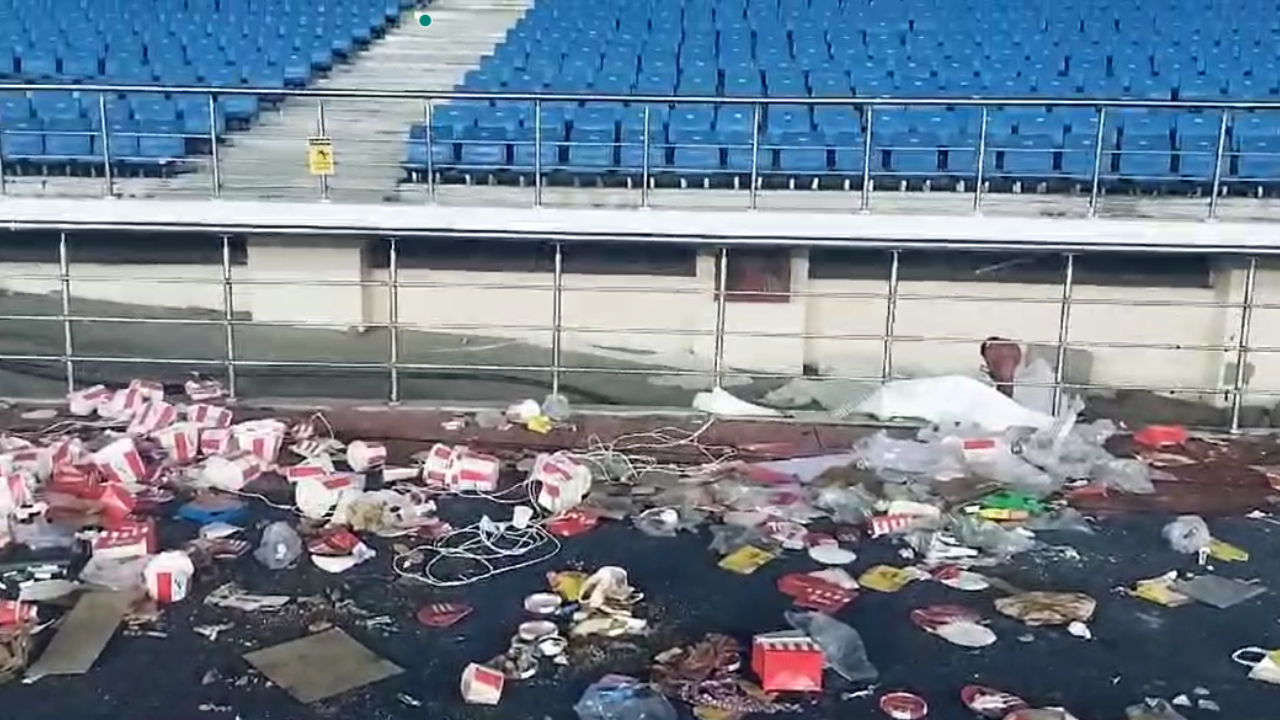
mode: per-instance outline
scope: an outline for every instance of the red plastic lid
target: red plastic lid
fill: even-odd
[[[961,700],[966,707],[980,716],[994,720],[1004,720],[1011,712],[1028,707],[1026,702],[1018,696],[988,687],[976,685],[968,685],[963,687],[960,693]]]
[[[911,693],[901,692],[894,692],[883,695],[879,703],[881,710],[887,715],[895,720],[919,720],[928,715],[928,705],[924,699]]]
[[[1188,440],[1188,433],[1184,427],[1176,425],[1151,425],[1133,434],[1134,443],[1148,447],[1155,448],[1182,445]]]
[[[455,624],[470,614],[474,610],[471,606],[459,603],[434,603],[422,607],[416,614],[417,620],[424,626],[435,628],[444,628]]]

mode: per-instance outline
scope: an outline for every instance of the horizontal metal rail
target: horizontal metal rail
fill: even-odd
[[[715,277],[680,278],[689,283],[676,306],[700,316],[706,325],[678,327],[645,324],[648,298],[659,299],[669,291],[655,283],[604,287],[645,297],[631,306],[619,297],[617,319],[576,323],[565,293],[600,303],[590,287],[574,288],[566,282],[565,261],[574,253],[572,244],[553,243],[556,261],[532,283],[417,282],[403,264],[400,238],[388,238],[390,264],[355,285],[386,301],[387,315],[362,322],[360,335],[319,331],[351,325],[338,319],[254,319],[236,293],[264,286],[262,276],[241,279],[231,261],[231,237],[222,236],[220,277],[188,278],[187,283],[221,287],[222,308],[205,308],[195,317],[174,315],[182,311],[146,308],[154,317],[88,311],[74,291],[83,282],[66,232],[59,234],[57,274],[23,274],[57,283],[58,311],[45,314],[31,313],[31,304],[47,302],[6,275],[0,299],[0,377],[28,377],[74,389],[91,382],[122,382],[133,372],[156,373],[169,381],[195,369],[221,378],[234,398],[253,385],[261,392],[297,376],[319,396],[329,388],[355,386],[367,379],[386,380],[385,389],[370,392],[393,404],[411,398],[413,384],[438,376],[452,378],[449,385],[486,397],[502,386],[505,393],[580,392],[571,378],[597,378],[598,388],[662,376],[709,379],[709,384],[732,389],[731,378],[741,375],[775,384],[802,376],[802,370],[736,370],[733,362],[749,356],[734,348],[739,342],[796,343],[795,357],[807,357],[813,342],[860,344],[880,348],[879,375],[826,373],[823,379],[882,383],[902,376],[902,357],[914,347],[972,347],[975,366],[984,321],[950,331],[914,332],[903,323],[908,303],[987,302],[1015,310],[1025,304],[1058,306],[1058,328],[1037,328],[1031,337],[1008,337],[1012,341],[1046,347],[1057,356],[1051,386],[1055,393],[1133,390],[1187,394],[1224,403],[1233,431],[1245,428],[1245,402],[1280,395],[1280,387],[1253,384],[1250,359],[1269,364],[1280,348],[1251,337],[1257,311],[1280,309],[1258,299],[1259,262],[1251,256],[1234,277],[1215,280],[1233,289],[1216,301],[1175,297],[1179,292],[1205,297],[1211,290],[1167,288],[1168,297],[1081,297],[1074,255],[1066,255],[1054,298],[1017,295],[985,297],[913,290],[901,274],[901,250],[890,250],[882,292],[821,292],[811,288],[738,292],[728,249],[718,244],[703,246],[703,254],[715,254]],[[1081,331],[1081,307],[1114,307],[1117,319],[1136,308],[1219,311],[1220,337],[1181,335],[1176,313],[1167,313],[1169,328],[1163,336],[1140,339],[1098,338],[1096,326]],[[1221,365],[1221,375],[1173,371],[1179,382],[1159,383],[1082,381],[1067,377],[1072,352],[1095,353],[1113,366],[1122,353],[1169,354],[1171,368],[1197,365],[1176,359],[1198,357]],[[465,303],[487,297],[490,287],[519,292],[510,303],[542,307],[548,322],[471,319],[494,315],[483,311],[422,323],[405,312],[422,298],[403,293],[420,286],[458,294],[436,302]],[[840,302],[820,314],[859,316],[858,326],[815,331],[805,322],[789,333],[768,324],[742,324],[753,305],[728,306],[752,294],[782,295],[787,302]],[[702,369],[643,359],[647,348],[659,346],[661,338],[675,339],[674,347],[694,347]],[[296,329],[301,346],[326,359],[285,359],[283,333]],[[506,357],[488,351],[509,346],[529,347],[542,357]],[[455,344],[423,350],[417,339],[458,336]],[[155,325],[161,339],[143,342],[130,333],[142,325]],[[330,287],[322,278],[292,282],[298,289]],[[631,397],[636,402],[648,402],[643,384]],[[121,277],[94,276],[95,282],[130,282]],[[452,354],[475,353],[473,362],[457,362]],[[626,340],[629,348],[615,353],[603,351]],[[330,354],[326,343],[346,344]],[[883,327],[883,332],[862,331],[861,327]],[[214,356],[198,357],[198,346]]]
[[[998,97],[766,97],[616,95],[585,93],[490,93],[416,90],[312,88],[305,89],[89,84],[29,84],[0,82],[0,92],[75,92],[97,100],[97,117],[107,117],[106,96],[113,94],[209,95],[209,134],[181,136],[206,142],[210,153],[197,162],[208,167],[207,198],[225,198],[232,189],[218,144],[225,138],[214,97],[250,95],[302,99],[315,103],[315,133],[325,136],[332,123],[326,119],[326,101],[357,100],[422,102],[425,136],[411,141],[406,134],[388,142],[425,145],[425,164],[399,166],[424,184],[428,201],[440,202],[438,188],[443,172],[485,173],[456,163],[444,169],[434,160],[436,143],[444,141],[433,137],[433,106],[449,102],[526,102],[533,110],[531,139],[492,142],[533,149],[530,167],[498,163],[509,172],[533,176],[529,203],[536,208],[547,204],[548,174],[562,170],[590,174],[596,170],[557,163],[549,167],[542,157],[548,144],[559,148],[585,145],[548,135],[542,113],[549,103],[626,103],[644,106],[645,127],[639,136],[605,144],[609,147],[638,148],[643,158],[632,167],[609,168],[640,179],[636,207],[650,207],[653,196],[651,185],[658,173],[721,175],[747,178],[743,194],[750,209],[758,208],[758,194],[766,178],[800,175],[860,177],[859,186],[821,192],[849,197],[846,212],[869,212],[875,205],[876,181],[893,183],[927,175],[952,176],[962,182],[972,202],[951,212],[981,214],[990,204],[992,178],[1021,181],[1018,173],[999,173],[987,156],[997,152],[1088,153],[1090,170],[1057,178],[1083,188],[1084,215],[1096,217],[1108,182],[1144,179],[1110,169],[1113,155],[1148,154],[1152,151],[1105,147],[1118,112],[1142,109],[1216,112],[1216,142],[1214,148],[1159,150],[1164,156],[1204,158],[1204,171],[1189,177],[1162,176],[1150,179],[1191,183],[1207,197],[1201,219],[1217,219],[1221,197],[1232,185],[1257,186],[1257,181],[1229,175],[1232,158],[1241,153],[1228,141],[1235,113],[1280,111],[1280,101],[1221,101]],[[972,144],[938,149],[976,153],[970,167],[918,173],[872,168],[873,154],[894,149],[873,139],[876,114],[890,108],[980,108],[982,120]],[[732,149],[750,152],[750,161],[738,167],[693,168],[651,167],[650,151],[691,145],[652,139],[649,120],[652,106],[681,104],[753,107],[754,124],[750,143],[733,144]],[[811,108],[844,107],[856,110],[861,145],[838,149],[863,156],[862,169],[793,171],[762,163],[762,152],[796,149],[761,135],[761,122],[770,107],[800,104]],[[1095,112],[1094,146],[1076,150],[1049,148],[1032,150],[1002,147],[992,139],[993,110],[1019,108],[1089,108]],[[113,142],[147,133],[112,132],[107,122],[86,133],[96,136],[97,150],[79,164],[98,171],[102,197],[118,197],[123,179],[118,163],[131,160],[113,152]],[[337,185],[323,173],[313,183],[315,200],[333,200]],[[4,155],[0,165],[0,196],[8,192],[10,169],[24,160]],[[31,131],[6,130],[0,142],[13,142]],[[155,197],[175,197],[162,188]],[[299,149],[305,147],[307,137],[297,137]],[[447,142],[466,145],[470,140],[454,139]],[[346,142],[361,143],[366,141],[350,137]],[[270,195],[264,187],[258,195]]]

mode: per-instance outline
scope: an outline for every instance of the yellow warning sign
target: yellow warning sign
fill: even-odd
[[[310,174],[314,176],[330,176],[334,174],[335,162],[333,152],[332,142],[330,137],[308,137],[308,164]]]

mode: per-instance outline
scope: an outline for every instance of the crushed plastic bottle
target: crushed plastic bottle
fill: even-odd
[[[879,678],[878,670],[869,660],[862,638],[854,628],[823,613],[786,611],[784,615],[788,623],[795,629],[805,633],[822,649],[827,666],[849,681],[856,683],[872,683]]]
[[[492,409],[482,409],[475,414],[474,419],[477,426],[483,429],[496,429],[507,425],[507,420],[505,414],[500,411]]]
[[[574,710],[580,720],[677,720],[677,712],[669,700],[654,687],[629,676],[609,674],[587,687],[581,698],[574,706]]]
[[[554,421],[560,422],[570,419],[572,412],[572,408],[569,401],[564,395],[558,394],[548,394],[544,399],[542,405],[542,414]]]
[[[294,564],[302,553],[302,541],[298,534],[287,522],[277,521],[268,525],[263,531],[260,543],[254,554],[255,558],[266,567],[273,570],[284,569]]]
[[[1201,517],[1194,515],[1184,515],[1178,517],[1163,528],[1162,535],[1176,552],[1187,554],[1197,553],[1205,549],[1213,539],[1206,522]]]

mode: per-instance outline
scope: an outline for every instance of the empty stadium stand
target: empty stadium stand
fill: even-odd
[[[108,163],[118,173],[170,173],[184,168],[191,157],[210,152],[211,139],[253,125],[262,110],[277,103],[270,89],[305,86],[384,34],[412,0],[0,0],[0,79],[47,83],[208,87],[211,94],[112,94],[105,96],[75,90],[10,93],[0,96],[0,154],[6,174],[98,174]],[[217,89],[239,87],[263,88],[265,95],[218,95]]]
[[[430,121],[410,126],[403,165],[411,181],[527,180],[537,167],[549,182],[634,182],[642,176],[683,185],[740,186],[754,174],[768,187],[847,188],[861,185],[864,171],[878,187],[962,186],[977,179],[984,126],[983,178],[995,189],[1077,189],[1091,182],[1097,162],[1104,186],[1141,191],[1202,192],[1214,182],[1219,141],[1225,139],[1221,178],[1227,186],[1253,191],[1280,181],[1280,113],[1232,110],[1224,136],[1221,110],[1114,109],[1101,124],[1096,108],[1036,106],[1036,100],[1071,98],[1167,101],[1275,101],[1280,79],[1280,4],[1273,0],[1061,0],[1029,2],[974,0],[541,0],[459,86],[460,90],[786,99],[758,113],[752,104],[678,102],[662,104],[545,101],[535,119],[533,102],[456,101],[435,107]],[[1008,101],[985,114],[975,107],[878,108],[871,112],[836,98],[997,98]]]

